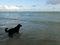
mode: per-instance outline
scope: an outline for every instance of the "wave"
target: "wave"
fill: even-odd
[[[0,20],[17,20],[19,19],[11,18],[1,18],[0,16]]]

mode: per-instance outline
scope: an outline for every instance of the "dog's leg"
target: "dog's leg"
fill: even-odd
[[[15,32],[18,34],[19,34],[19,31]]]
[[[13,34],[9,34],[8,32],[8,36],[11,37],[13,37]]]

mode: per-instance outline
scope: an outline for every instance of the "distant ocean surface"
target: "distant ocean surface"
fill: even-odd
[[[60,12],[0,12],[0,45],[60,45]],[[17,37],[17,39],[12,38],[12,39],[9,39],[8,34],[7,33],[5,33],[5,30],[4,30],[7,26],[9,29],[15,27],[17,24],[22,24],[22,26],[20,32],[21,32],[21,35],[19,35],[19,37]],[[19,39],[17,40],[17,39]]]

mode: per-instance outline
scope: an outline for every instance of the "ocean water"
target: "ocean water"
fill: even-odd
[[[0,45],[60,45],[60,12],[0,12]],[[5,33],[5,28],[8,27],[9,29],[14,27],[18,24],[22,24],[22,26],[20,30],[20,33],[19,34],[15,34],[13,38],[9,38],[7,33]]]

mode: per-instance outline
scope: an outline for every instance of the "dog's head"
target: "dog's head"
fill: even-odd
[[[16,25],[19,27],[22,27],[22,25],[20,24]]]

